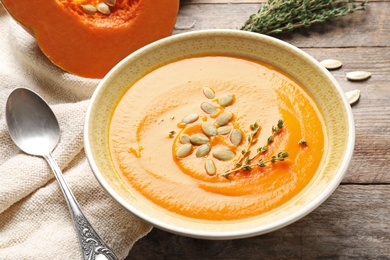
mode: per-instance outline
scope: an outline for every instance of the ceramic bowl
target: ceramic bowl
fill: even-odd
[[[153,43],[131,54],[111,70],[100,83],[93,95],[90,102],[86,117],[84,137],[86,155],[94,174],[101,185],[112,197],[124,207],[135,215],[158,228],[181,235],[206,239],[231,239],[249,237],[273,231],[294,222],[308,214],[326,200],[339,185],[346,171],[353,153],[355,133],[353,117],[350,106],[340,86],[328,71],[313,58],[299,49],[285,42],[267,36],[236,30],[206,30],[175,35]],[[288,202],[271,212],[240,221],[223,221],[219,222],[205,221],[192,221],[173,216],[160,211],[145,199],[139,197],[130,191],[113,166],[109,153],[108,132],[111,115],[117,103],[128,87],[149,70],[180,58],[212,53],[217,54],[224,54],[245,57],[267,63],[283,71],[300,82],[316,102],[322,113],[326,124],[329,146],[324,156],[324,162],[311,181],[300,193]]]

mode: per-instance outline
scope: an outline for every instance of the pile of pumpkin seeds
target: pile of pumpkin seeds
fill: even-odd
[[[228,139],[233,146],[239,146],[244,138],[243,133],[240,129],[234,128],[231,123],[234,118],[234,114],[229,111],[225,111],[225,108],[231,106],[234,102],[235,98],[234,94],[229,93],[222,96],[217,99],[214,90],[208,87],[203,87],[203,94],[209,100],[200,104],[200,107],[205,114],[216,117],[214,122],[206,121],[201,123],[201,133],[196,133],[191,135],[182,134],[178,137],[181,144],[176,152],[176,158],[184,158],[190,155],[194,150],[196,158],[207,158],[204,161],[204,167],[208,175],[215,175],[217,171],[214,160],[225,161],[230,161],[234,159],[236,155],[232,150],[224,147],[215,147],[215,150],[211,145],[211,139],[217,136],[225,136],[229,135]],[[199,114],[193,113],[182,118],[181,123],[186,125],[190,125],[194,123],[199,119]],[[208,158],[211,152],[212,158]],[[217,102],[217,104],[213,104],[213,102]]]
[[[104,0],[103,2],[99,3],[96,5],[89,4],[81,5],[81,7],[85,13],[89,14],[90,15],[94,15],[95,13],[99,13],[103,14],[108,15],[111,13],[111,8],[115,6],[116,2],[116,0]]]

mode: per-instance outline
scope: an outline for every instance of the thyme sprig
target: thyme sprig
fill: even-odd
[[[247,141],[247,145],[245,149],[241,151],[241,154],[239,158],[235,163],[235,167],[240,167],[242,164],[243,160],[249,156],[251,151],[250,150],[253,145],[257,142],[257,137],[261,129],[261,128],[256,121],[254,124],[250,125],[250,127],[253,132],[248,136]]]
[[[241,155],[237,161],[235,162],[234,167],[230,170],[226,171],[223,175],[223,177],[228,178],[230,174],[237,172],[241,170],[248,171],[252,170],[255,167],[264,167],[270,163],[274,163],[278,161],[284,161],[285,158],[288,157],[288,152],[280,152],[276,155],[271,156],[271,159],[265,160],[262,158],[255,163],[252,162],[262,154],[265,154],[268,150],[268,145],[274,142],[274,137],[282,131],[284,125],[284,121],[280,118],[276,126],[272,126],[272,135],[268,137],[267,141],[267,145],[260,147],[256,150],[256,154],[252,157],[250,157],[251,149],[252,145],[257,142],[257,137],[261,128],[260,127],[257,122],[249,126],[253,132],[248,136],[247,141],[247,146],[243,151],[242,149]]]
[[[251,15],[245,23],[240,29],[242,30],[265,34],[274,34],[289,31],[303,27],[309,27],[315,23],[321,23],[332,20],[333,18],[353,13],[356,11],[364,11],[368,0],[364,0],[358,3],[354,0],[269,0],[261,6],[257,13]]]
[[[306,140],[304,139],[302,139],[297,143],[303,146],[308,146],[308,144]]]
[[[271,159],[267,160],[261,159],[256,162],[258,163],[250,164],[250,162],[247,162],[239,167],[231,170],[226,171],[223,175],[226,178],[228,178],[231,173],[237,172],[241,170],[249,171],[253,169],[253,168],[257,166],[260,167],[265,167],[270,163],[274,163],[278,161],[284,161],[286,157],[290,156],[289,155],[288,152],[279,152],[278,154],[271,157]]]

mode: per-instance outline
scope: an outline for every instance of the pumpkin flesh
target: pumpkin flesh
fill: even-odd
[[[2,0],[4,6],[14,19],[26,28],[31,31],[43,53],[55,64],[64,70],[83,77],[94,78],[101,78],[121,60],[134,51],[152,42],[172,34],[179,6],[179,0],[160,1],[152,0],[117,0],[115,6],[111,7],[111,14],[107,15],[99,13],[88,14],[83,10],[82,5],[87,4],[95,4],[103,1],[69,1],[59,0],[55,1],[39,0],[22,1],[14,0]]]

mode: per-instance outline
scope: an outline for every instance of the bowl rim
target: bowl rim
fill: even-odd
[[[100,184],[106,191],[109,195],[131,213],[136,216],[157,228],[176,234],[194,238],[220,240],[246,238],[271,232],[277,230],[293,223],[304,217],[321,205],[324,201],[328,199],[331,195],[338,187],[346,173],[354,152],[355,140],[355,126],[351,107],[341,86],[329,71],[319,63],[316,59],[297,47],[291,44],[271,36],[238,30],[226,29],[208,29],[181,33],[167,37],[149,44],[130,54],[113,67],[99,83],[90,99],[86,113],[84,128],[84,148],[87,159],[93,174]],[[99,91],[104,88],[105,82],[119,69],[135,56],[159,45],[174,40],[179,40],[199,35],[208,36],[215,36],[216,34],[243,35],[247,37],[262,38],[283,46],[302,56],[323,72],[330,80],[340,96],[345,109],[348,125],[348,138],[343,159],[336,173],[329,184],[319,195],[292,214],[269,224],[254,228],[231,231],[213,231],[197,230],[175,226],[171,224],[161,221],[150,216],[131,205],[117,193],[104,177],[93,159],[93,153],[90,146],[89,135],[90,130],[88,123],[91,117],[93,104],[98,95]]]

